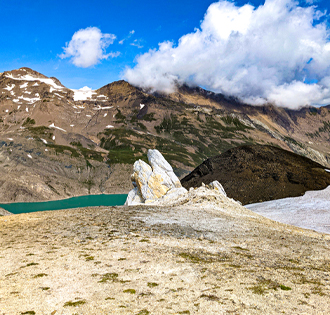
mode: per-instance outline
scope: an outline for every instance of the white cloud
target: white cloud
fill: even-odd
[[[103,34],[99,28],[95,27],[88,27],[88,28],[80,30],[74,33],[70,42],[65,45],[67,46],[63,48],[64,52],[60,56],[60,58],[71,58],[71,62],[78,67],[86,68],[95,65],[101,61],[99,60],[116,57],[121,53],[117,52],[113,53],[113,52],[107,54],[106,49],[109,45],[113,43],[116,37],[114,34]]]
[[[135,30],[131,30],[128,35],[128,36],[118,42],[120,43],[118,44],[122,45],[123,44],[125,40],[129,39],[133,34],[134,36]]]
[[[141,41],[136,39],[131,43],[129,44],[132,46],[134,46],[138,48],[143,48],[143,45],[141,45]]]
[[[124,76],[130,83],[145,88],[172,93],[177,83],[186,83],[205,87],[213,91],[235,96],[249,103],[259,105],[269,101],[278,105],[295,108],[301,106],[312,104],[325,104],[330,103],[330,44],[329,40],[330,30],[324,21],[325,13],[320,12],[315,6],[301,7],[295,0],[266,0],[264,4],[256,8],[249,4],[239,7],[232,2],[226,1],[220,1],[210,5],[199,28],[192,32],[181,37],[177,45],[172,42],[161,42],[159,47],[137,57],[135,67],[126,69]]]

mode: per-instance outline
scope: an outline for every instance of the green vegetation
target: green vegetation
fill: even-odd
[[[317,115],[318,111],[316,108],[311,107],[309,110],[309,114],[311,115],[315,115],[313,116]]]
[[[120,109],[117,109],[117,113],[115,115],[116,121],[114,122],[118,123],[122,123],[126,124],[126,116],[125,116],[121,113]]]
[[[43,126],[38,126],[34,127],[30,125],[26,128],[28,128],[28,130],[33,136],[45,138],[46,140],[50,140],[52,138],[53,134],[51,129],[47,127]]]
[[[289,290],[293,290],[291,288],[284,285],[279,285],[279,288],[282,290],[288,291]]]
[[[306,133],[307,136],[313,139],[314,138],[320,137],[321,135],[319,134],[324,133],[330,133],[330,121],[323,121],[323,126],[321,127],[313,133]]]
[[[39,265],[40,264],[36,263],[32,262],[33,263],[29,263],[24,267],[27,267]],[[23,268],[22,266],[21,268]]]
[[[107,273],[105,274],[104,274],[99,282],[99,283],[103,283],[108,281],[112,281],[113,282],[117,281],[118,275],[117,273]]]
[[[136,292],[136,290],[132,289],[127,289],[123,291],[124,293],[135,294]]]
[[[156,287],[160,284],[153,282],[148,282],[147,286],[148,284],[148,287],[152,288],[155,287]]]
[[[135,315],[149,315],[150,313],[148,310],[144,309],[140,311]]]
[[[323,121],[323,126],[319,128],[319,132],[330,132],[330,121]]]
[[[154,117],[155,113],[149,113],[145,114],[142,118],[142,120],[149,121],[149,122],[156,121],[156,119]]]
[[[94,258],[93,256],[89,256],[85,258],[86,261],[90,261],[95,259]]]
[[[187,114],[177,115],[168,113],[160,123],[154,127],[158,136],[147,134],[142,134],[135,130],[140,130],[146,132],[147,129],[134,115],[129,122],[134,123],[133,129],[123,126],[119,128],[107,129],[97,135],[101,141],[100,146],[109,151],[108,156],[108,160],[110,164],[122,163],[125,164],[133,164],[138,158],[147,161],[146,153],[148,148],[156,148],[161,152],[169,163],[175,166],[178,162],[190,167],[194,167],[202,162],[207,158],[221,153],[237,145],[236,139],[241,144],[254,144],[253,139],[248,137],[242,133],[252,129],[241,122],[238,118],[230,116],[205,115],[206,118],[197,123]],[[154,121],[154,113],[149,113],[140,120]],[[119,110],[115,116],[117,120],[123,122],[125,117]],[[179,104],[174,103],[176,107]]]
[[[36,275],[32,278],[40,278],[48,275],[44,273],[41,273]]]
[[[252,290],[253,293],[257,294],[262,295],[268,291],[271,290],[275,290],[279,289],[287,291],[292,290],[290,287],[283,285],[279,284],[275,281],[267,279],[261,279],[263,280],[258,280],[258,284],[248,289]]]
[[[25,312],[21,312],[21,315],[35,315],[36,314],[35,311],[27,311]]]
[[[290,137],[286,136],[284,137],[284,141],[295,144],[296,145],[302,147],[300,148],[304,148],[303,144]]]
[[[46,147],[53,148],[55,150],[56,154],[62,154],[66,151],[71,153],[71,157],[73,158],[76,158],[80,156],[80,155],[77,151],[77,150],[71,147],[67,146],[54,144],[49,143],[45,145],[48,146]]]
[[[63,306],[66,307],[74,307],[82,305],[86,303],[86,301],[84,300],[80,300],[76,301],[73,302],[71,301],[66,302]]]
[[[22,125],[23,126],[25,127],[26,126],[34,125],[35,124],[35,120],[30,118],[31,117],[27,117],[27,118]]]
[[[231,260],[231,258],[226,254],[222,254],[218,255],[207,252],[201,251],[200,252],[196,252],[192,253],[185,252],[179,253],[179,257],[183,258],[190,261],[192,263],[205,263],[222,262]]]

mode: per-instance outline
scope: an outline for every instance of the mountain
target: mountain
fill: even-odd
[[[330,185],[330,170],[325,169],[322,165],[307,158],[280,148],[262,145],[245,146],[247,145],[233,148],[217,156],[208,159],[196,168],[188,175],[181,180],[182,185],[187,189],[191,187],[199,187],[203,183],[207,184],[217,179],[223,186],[228,196],[245,204],[253,203],[283,198],[300,196],[309,190],[317,190],[324,189]]]
[[[0,73],[0,169],[2,176],[0,180],[0,197],[3,202],[49,200],[91,193],[126,193],[131,189],[130,176],[133,164],[138,158],[147,161],[146,153],[149,148],[158,149],[171,164],[178,176],[183,177],[208,158],[240,145],[269,144],[286,149],[307,157],[325,166],[329,166],[330,148],[329,136],[330,126],[330,107],[306,107],[299,110],[291,110],[270,105],[259,107],[242,104],[238,100],[198,88],[180,86],[176,92],[169,95],[157,94],[150,94],[123,81],[117,81],[95,90],[86,87],[79,90],[68,89],[55,78],[49,78],[29,68],[21,68]]]

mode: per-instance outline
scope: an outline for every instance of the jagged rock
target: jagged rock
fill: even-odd
[[[128,195],[126,200],[125,205],[137,205],[143,203],[143,201],[142,197],[138,194],[138,190],[136,186],[135,188],[130,191]]]
[[[173,171],[171,165],[169,164],[158,150],[148,150],[148,160],[151,166],[141,160],[135,161],[133,168],[133,173],[131,176],[132,183],[134,187],[129,193],[125,205],[131,205],[145,203],[149,203],[159,198],[168,194],[168,198],[187,192],[187,190],[181,186],[180,181]]]
[[[212,182],[208,185],[211,189],[214,189],[218,191],[223,194],[223,195],[227,197],[227,195],[222,185],[216,180]]]

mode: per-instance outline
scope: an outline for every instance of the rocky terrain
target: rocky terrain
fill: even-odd
[[[29,68],[22,68],[0,73],[0,169],[2,176],[0,182],[0,197],[2,202],[50,200],[91,193],[127,193],[131,187],[129,177],[133,164],[137,158],[147,162],[147,149],[159,149],[171,164],[175,173],[181,178],[186,175],[206,159],[242,144],[272,144],[305,156],[328,167],[329,154],[330,108],[325,106],[320,108],[308,107],[295,111],[269,105],[261,107],[255,107],[240,103],[235,99],[196,88],[185,86],[179,86],[177,92],[170,95],[150,94],[123,81],[114,82],[96,90],[92,90],[86,87],[79,90],[72,90],[65,87],[55,78],[49,78]]]
[[[279,223],[263,218],[216,191],[202,187],[191,191],[171,205],[147,205],[89,208],[33,213],[0,217],[0,313],[4,315],[25,314],[224,314],[328,314],[330,300],[330,236]]]
[[[98,207],[53,211],[48,211],[0,217],[0,314],[134,314],[139,315],[158,314],[326,314],[330,300],[330,235],[302,229],[269,220],[245,208],[233,199],[227,197],[220,184],[216,182],[176,194],[170,191],[178,191],[183,187],[171,187],[175,183],[180,184],[168,163],[157,150],[149,150],[148,157],[151,167],[139,159],[135,164],[132,179],[135,195],[141,197],[139,205],[116,207]]]
[[[197,187],[211,182],[217,180],[222,184],[228,196],[245,204],[253,203],[283,198],[301,196],[307,191],[324,189],[330,185],[330,171],[322,165],[307,158],[285,150],[276,147],[260,145],[241,146],[231,149],[219,155],[206,160],[188,175],[181,180],[182,185],[186,188]]]
[[[0,216],[4,216],[11,215],[11,213],[6,210],[2,208],[0,208]]]

